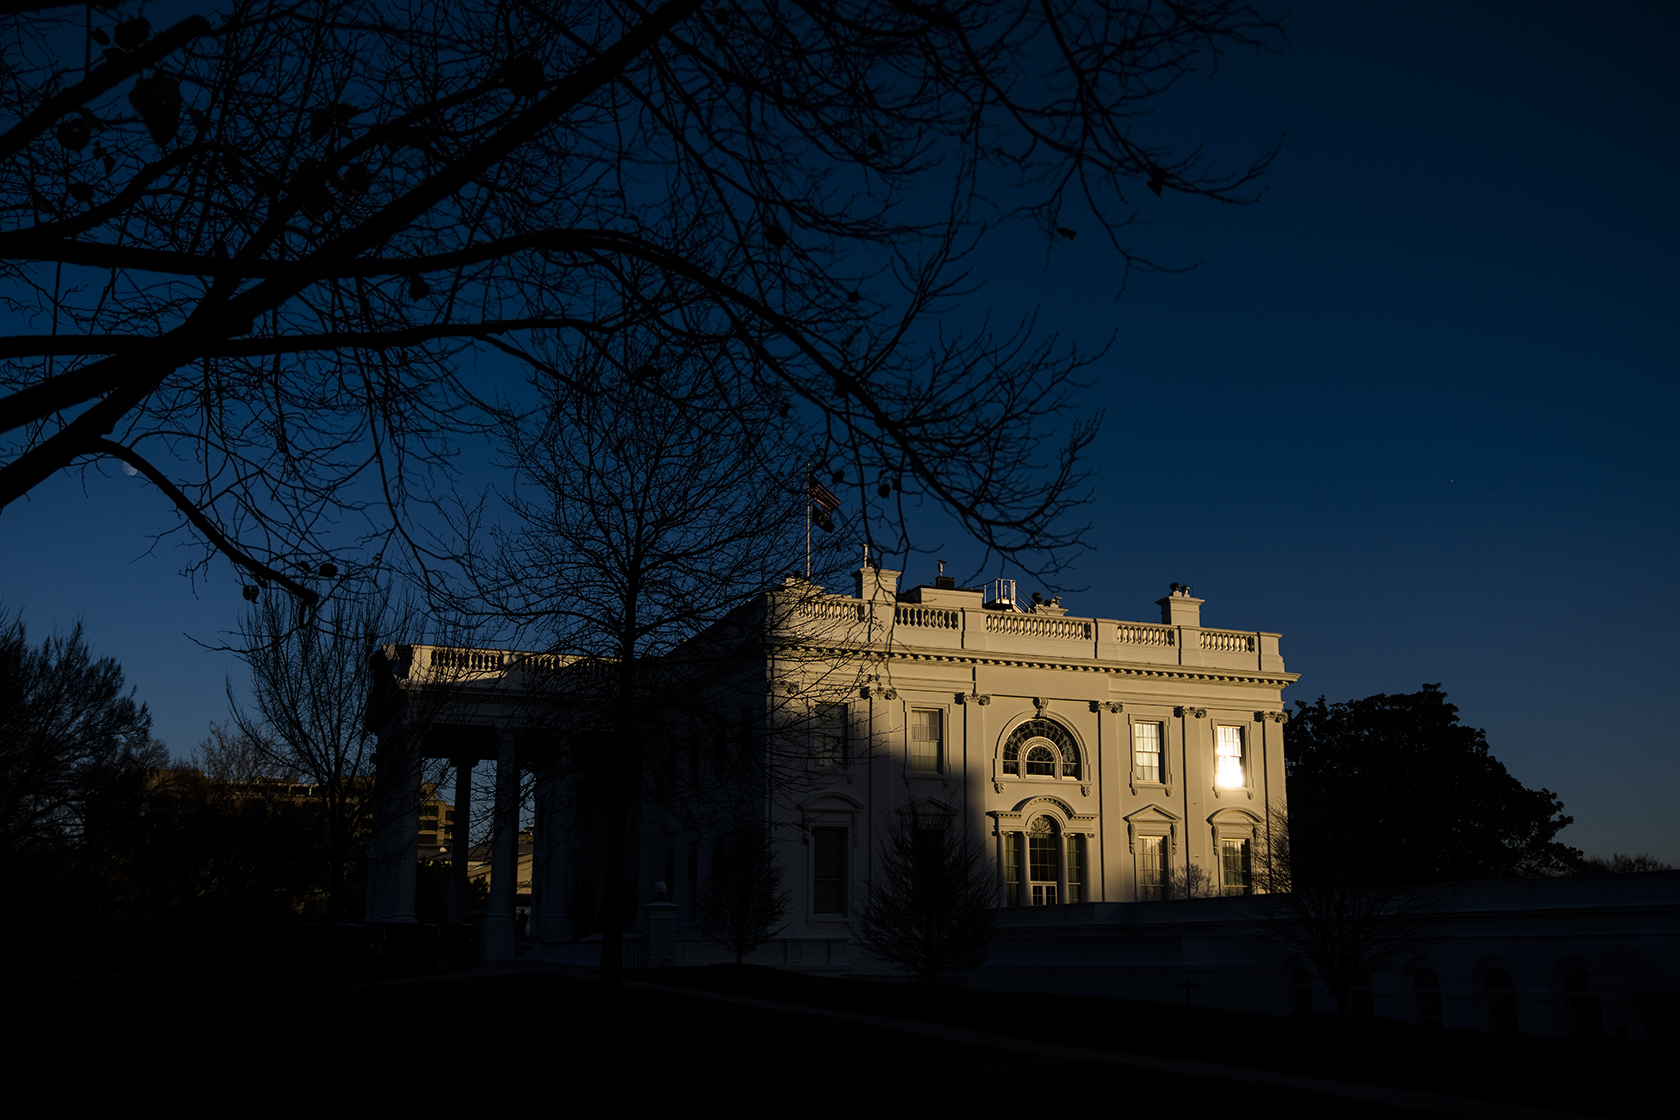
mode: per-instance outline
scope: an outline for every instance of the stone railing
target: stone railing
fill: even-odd
[[[1073,640],[1090,640],[1092,636],[1092,623],[1087,620],[1040,616],[990,611],[986,615],[986,631],[991,633],[1020,637],[1047,638]]]
[[[1173,626],[1123,622],[1117,626],[1116,640],[1122,644],[1170,647],[1174,646],[1176,641],[1176,630]]]
[[[1256,636],[1251,633],[1203,630],[1200,635],[1200,645],[1203,650],[1228,653],[1254,653]]]
[[[575,662],[576,658],[567,655],[528,653],[515,655],[519,666],[528,670],[532,669],[550,671],[562,669]]]
[[[427,666],[434,673],[441,671],[482,672],[500,672],[504,666],[505,651],[465,649],[446,647],[432,647],[429,651]]]
[[[895,607],[894,622],[895,626],[916,627],[956,630],[961,627],[961,611],[951,609],[900,604]]]
[[[813,598],[800,601],[797,607],[798,613],[807,617],[823,620],[835,620],[860,621],[866,617],[867,606],[854,599],[844,598]]]

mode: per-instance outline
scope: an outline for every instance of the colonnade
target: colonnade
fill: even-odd
[[[381,737],[377,755],[366,916],[369,922],[417,922],[416,889],[423,773],[428,759],[446,759],[455,776],[455,831],[450,846],[449,923],[466,921],[474,774],[478,762],[495,762],[490,853],[490,896],[483,928],[482,958],[487,961],[515,959],[517,936],[515,910],[519,863],[519,826],[523,802],[520,777],[537,760],[521,760],[513,730],[493,725],[432,727],[416,741],[400,727]],[[571,931],[565,912],[569,900],[570,862],[568,846],[557,842],[554,786],[538,776],[533,834],[532,904],[528,932],[542,942],[569,940]]]

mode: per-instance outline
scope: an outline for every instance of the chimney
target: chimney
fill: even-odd
[[[1161,610],[1161,620],[1162,624],[1200,627],[1200,608],[1205,600],[1192,597],[1189,586],[1173,583],[1168,596],[1156,601]]]
[[[901,571],[880,568],[875,562],[866,561],[855,574],[856,598],[867,601],[896,601],[898,581]]]

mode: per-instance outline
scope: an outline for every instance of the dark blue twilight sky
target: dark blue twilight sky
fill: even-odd
[[[1192,80],[1155,120],[1163,137],[1200,139],[1235,162],[1288,134],[1261,203],[1239,209],[1147,197],[1136,244],[1194,272],[1138,279],[1120,300],[1112,260],[1084,236],[1046,263],[1041,242],[999,244],[982,262],[998,278],[981,294],[1007,316],[1041,305],[1045,325],[1091,343],[1117,342],[1094,371],[1090,406],[1107,414],[1095,453],[1089,544],[1063,579],[1073,613],[1148,619],[1170,580],[1192,583],[1209,624],[1281,631],[1288,668],[1304,675],[1286,699],[1342,699],[1439,683],[1519,780],[1556,791],[1578,822],[1559,837],[1590,852],[1645,851],[1679,864],[1680,725],[1674,676],[1680,657],[1676,440],[1680,167],[1680,7],[1667,4],[1295,4],[1280,56],[1228,58],[1213,81]],[[22,608],[35,638],[83,619],[95,652],[118,657],[173,751],[184,755],[226,711],[222,680],[238,666],[192,641],[218,642],[242,604],[226,564],[196,587],[176,574],[188,555],[147,539],[177,519],[141,479],[56,480],[0,518],[0,585],[6,609]],[[974,552],[928,528],[926,547],[964,567]],[[911,583],[932,577],[932,556],[909,560]]]

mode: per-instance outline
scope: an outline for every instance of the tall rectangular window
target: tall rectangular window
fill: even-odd
[[[1166,898],[1167,874],[1165,836],[1138,836],[1136,840],[1137,873],[1138,881],[1137,892],[1139,901],[1158,901]]]
[[[909,749],[909,763],[912,771],[938,773],[943,769],[942,732],[942,722],[943,712],[938,710],[913,710],[910,714]]]
[[[813,859],[813,912],[820,915],[844,915],[846,911],[846,854],[845,849],[846,829],[842,827],[814,827],[812,831]]]
[[[1245,895],[1252,892],[1251,844],[1248,839],[1221,839],[1222,893],[1226,895]]]
[[[814,765],[824,768],[843,768],[847,761],[846,743],[847,709],[844,704],[820,705],[814,713],[812,731],[812,751]]]
[[[1217,731],[1215,785],[1222,789],[1241,789],[1246,785],[1243,734],[1243,728],[1234,726],[1218,726]]]
[[[1071,903],[1079,903],[1084,901],[1083,884],[1083,837],[1075,835],[1068,835],[1066,841],[1067,901]]]
[[[1133,724],[1136,779],[1143,782],[1162,782],[1162,724],[1155,722],[1138,722]]]
[[[1020,888],[1021,884],[1021,856],[1018,833],[1011,831],[1004,834],[1004,848],[1006,875],[1006,906],[1015,907],[1021,904]]]

